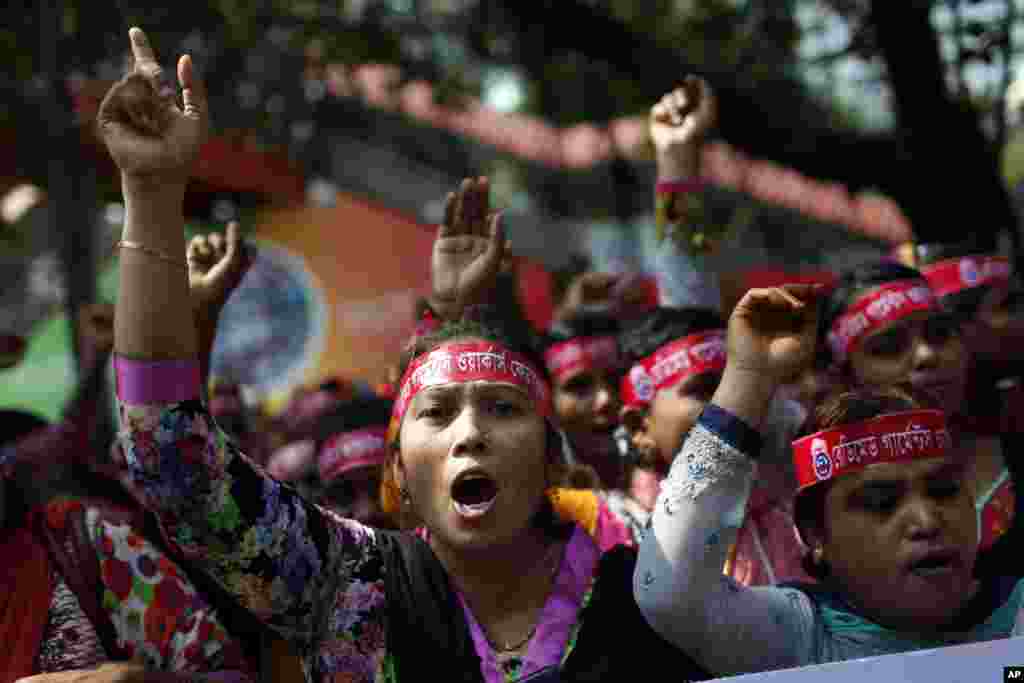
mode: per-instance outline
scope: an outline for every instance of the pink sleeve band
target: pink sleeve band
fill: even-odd
[[[658,181],[656,184],[656,194],[683,194],[699,192],[703,190],[706,186],[705,180],[698,178],[691,178],[687,179]]]
[[[116,376],[118,398],[128,404],[140,405],[145,404],[175,403],[201,397],[201,376],[199,363],[195,360],[165,361],[137,361],[115,355],[114,361]]]

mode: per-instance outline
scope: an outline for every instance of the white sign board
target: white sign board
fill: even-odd
[[[1024,636],[1008,639],[841,662],[719,679],[739,682],[760,683],[808,683],[820,681],[831,683],[990,683],[1004,682],[1004,667],[1024,665]]]

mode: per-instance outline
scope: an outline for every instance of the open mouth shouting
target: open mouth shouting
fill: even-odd
[[[469,520],[480,519],[490,511],[496,501],[499,489],[498,485],[494,478],[482,469],[474,467],[463,471],[455,479],[451,487],[451,496],[455,510],[463,518]]]
[[[916,554],[908,564],[910,573],[920,578],[926,579],[949,578],[959,573],[961,563],[960,553],[954,548],[942,548]]]

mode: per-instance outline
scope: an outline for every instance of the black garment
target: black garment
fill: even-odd
[[[429,672],[430,680],[484,683],[480,664],[465,616],[443,567],[425,542],[411,534],[391,532],[381,534],[381,547],[387,566],[385,588],[389,605],[389,625],[388,648],[393,655],[400,681],[417,680]],[[633,576],[637,555],[635,550],[620,546],[604,554],[600,561],[592,599],[581,616],[582,624],[574,650],[560,671],[546,670],[531,676],[530,681],[577,683],[635,681],[666,677],[681,683],[711,679],[688,656],[661,637],[647,623],[633,597]]]

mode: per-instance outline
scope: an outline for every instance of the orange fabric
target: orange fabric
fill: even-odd
[[[10,533],[0,545],[0,641],[0,683],[10,683],[24,677],[36,674],[35,665],[48,617],[53,588],[50,558],[45,547],[28,528],[23,527]]]
[[[575,522],[592,537],[596,534],[599,515],[599,500],[594,490],[557,488],[548,490],[547,494],[556,513],[563,520]]]

